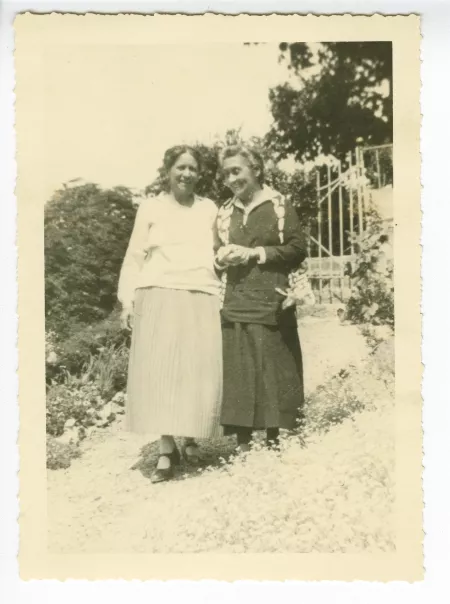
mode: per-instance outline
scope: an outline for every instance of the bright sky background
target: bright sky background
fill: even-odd
[[[230,128],[242,127],[245,136],[266,134],[271,122],[268,99],[269,88],[286,79],[286,68],[278,63],[278,45],[243,46],[237,45],[179,46],[170,44],[162,46],[63,46],[46,56],[45,100],[45,189],[49,195],[64,182],[78,177],[105,187],[119,185],[140,188],[152,182],[166,148],[179,142],[210,141]]]

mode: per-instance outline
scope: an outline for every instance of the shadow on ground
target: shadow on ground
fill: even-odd
[[[194,477],[200,475],[199,469],[204,469],[208,467],[219,467],[221,464],[221,458],[227,460],[233,455],[236,445],[234,438],[231,437],[213,441],[207,440],[199,441],[201,459],[199,463],[195,465],[188,464],[183,458],[181,464],[174,468],[175,472],[174,480],[181,480]],[[131,468],[132,470],[139,471],[145,478],[150,479],[157,462],[159,451],[159,442],[155,441],[142,447],[139,454],[139,458]],[[182,439],[176,439],[177,447],[181,451]]]

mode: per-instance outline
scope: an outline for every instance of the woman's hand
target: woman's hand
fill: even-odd
[[[245,264],[247,264],[251,258],[256,257],[256,253],[254,249],[245,247],[240,245],[230,244],[219,249],[217,255],[217,259],[220,264],[227,266],[235,266]]]
[[[215,259],[217,263],[221,265],[226,266],[226,258],[230,251],[230,245],[228,245],[220,247],[216,253]]]
[[[296,301],[295,297],[291,291],[286,291],[279,288],[275,288],[277,292],[281,295],[285,297],[285,298],[282,303],[282,310],[286,310],[286,309],[296,305]]]
[[[311,306],[315,304],[315,297],[306,272],[307,266],[302,266],[298,271],[289,275],[289,287],[286,291],[279,288],[275,288],[279,294],[285,297],[282,303],[282,309],[285,309],[295,305],[306,306]]]
[[[133,304],[129,304],[131,305],[124,306],[122,309],[121,313],[121,317],[120,317],[122,329],[131,330],[133,325],[133,319],[134,309]]]

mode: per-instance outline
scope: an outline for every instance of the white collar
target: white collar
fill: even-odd
[[[257,207],[267,201],[271,201],[276,197],[280,197],[280,194],[266,185],[264,185],[262,189],[255,195],[250,203],[245,206],[240,199],[235,197],[232,202],[235,207],[242,209],[244,213],[248,214]]]

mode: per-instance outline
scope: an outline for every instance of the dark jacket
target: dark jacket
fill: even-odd
[[[244,209],[235,205],[230,219],[229,236],[229,243],[250,247],[264,247],[266,261],[262,265],[253,260],[247,265],[227,268],[227,284],[222,312],[222,320],[226,322],[240,322],[270,325],[288,324],[293,325],[296,321],[294,308],[282,310],[281,305],[285,297],[276,292],[276,288],[285,289],[288,285],[288,274],[302,263],[306,255],[298,217],[292,205],[286,200],[285,205],[284,242],[280,243],[278,223],[271,196],[278,193],[264,188],[265,194],[259,204],[251,210],[244,225]]]

